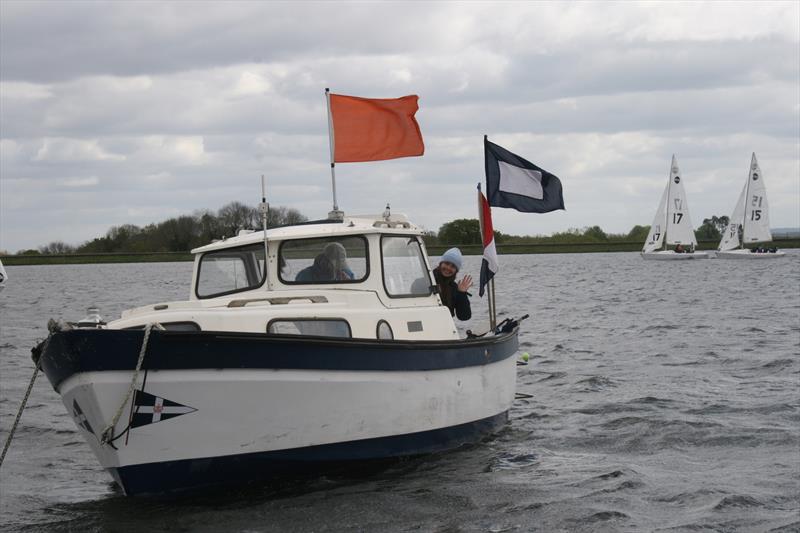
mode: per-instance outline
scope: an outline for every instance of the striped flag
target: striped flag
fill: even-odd
[[[485,287],[499,269],[491,215],[491,208],[479,185],[478,190],[479,214],[480,225],[484,250],[480,274],[479,289],[479,295],[482,297],[484,293]]]

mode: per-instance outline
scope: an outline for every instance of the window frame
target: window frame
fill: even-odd
[[[313,318],[307,317],[277,317],[269,320],[266,326],[265,331],[267,335],[281,335],[295,337],[318,337],[330,339],[353,339],[352,327],[347,319],[338,317],[317,317]],[[269,332],[271,325],[276,322],[343,322],[347,327],[348,333],[348,337],[310,335],[277,333],[273,333]]]
[[[394,335],[393,329],[389,323],[389,322],[384,319],[381,319],[377,321],[375,333],[376,335],[376,340],[394,340],[395,336]],[[382,338],[380,335],[380,329],[382,325],[386,325],[388,327],[391,337],[387,338]]]
[[[252,290],[262,287],[266,282],[268,274],[267,267],[268,261],[268,257],[264,257],[265,270],[264,275],[260,283],[256,285],[250,285],[246,287],[201,296],[199,293],[200,283],[200,278],[202,271],[203,263],[207,256],[222,254],[248,248],[259,248],[264,249],[263,243],[252,243],[236,247],[225,248],[209,251],[201,254],[198,260],[198,264],[197,273],[195,277],[195,294],[198,299],[209,299]],[[248,269],[246,263],[244,268]]]
[[[426,256],[419,236],[417,235],[389,234],[382,234],[380,240],[381,275],[382,284],[386,295],[390,298],[394,299],[415,298],[431,297],[435,292],[431,287],[436,283],[431,281],[431,273],[426,262],[424,260]],[[428,289],[428,293],[424,294],[410,294],[394,295],[390,293],[386,285],[385,268],[385,264],[383,250],[383,246],[384,238],[399,238],[414,239],[420,252],[420,256],[423,260],[423,265],[429,281]]]
[[[163,322],[159,322],[160,325],[163,326],[165,331],[185,333],[199,332],[203,330],[195,321],[179,321]],[[177,325],[189,325],[193,327],[193,329],[179,330],[174,329],[170,329],[169,326],[174,326]],[[146,327],[146,325],[136,325],[138,326],[133,326],[122,328],[124,330],[144,330]]]
[[[369,242],[365,235],[359,234],[351,235],[310,237],[294,239],[285,239],[280,242],[278,249],[277,261],[279,265],[283,254],[283,249],[286,244],[295,242],[328,240],[328,242],[332,242],[347,239],[358,239],[362,241],[364,245],[365,271],[364,275],[359,279],[347,280],[341,280],[319,281],[309,282],[283,279],[281,268],[278,268],[278,278],[279,282],[285,285],[300,286],[325,285],[345,285],[362,283],[368,280],[371,274],[371,268]]]

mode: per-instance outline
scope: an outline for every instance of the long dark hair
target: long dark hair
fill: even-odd
[[[455,280],[455,275],[446,278],[441,272],[438,266],[433,271],[435,280],[440,289],[440,297],[444,305],[451,309],[453,308],[453,301],[452,286],[451,282]]]

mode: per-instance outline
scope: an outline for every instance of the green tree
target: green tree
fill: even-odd
[[[441,226],[438,235],[437,243],[444,244],[464,245],[475,244],[482,244],[483,240],[480,230],[479,219],[457,219]],[[495,243],[498,244],[505,241],[507,236],[495,230],[493,233],[495,239]],[[426,243],[430,241],[426,237]]]
[[[583,235],[587,240],[594,241],[608,241],[608,236],[599,226],[595,225],[596,226],[589,227],[584,230]]]
[[[626,236],[626,240],[637,241],[644,241],[646,240],[650,230],[650,226],[636,225],[630,230]]]
[[[45,246],[39,247],[40,253],[44,255],[58,255],[71,254],[75,252],[75,248],[61,241],[54,241]]]
[[[695,231],[695,235],[698,240],[720,240],[722,233],[729,223],[729,216],[723,216],[721,217],[713,216],[710,218],[703,219],[703,224]]]
[[[473,244],[481,244],[482,240],[480,232],[479,223],[478,219],[456,219],[441,226],[439,230],[438,237],[440,242],[446,244],[460,245]]]

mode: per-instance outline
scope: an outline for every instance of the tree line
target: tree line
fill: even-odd
[[[140,227],[132,224],[111,227],[105,235],[75,246],[59,241],[55,241],[39,248],[20,251],[17,255],[54,255],[128,252],[141,253],[164,252],[184,252],[209,243],[213,240],[236,235],[240,229],[262,229],[260,209],[237,202],[231,202],[215,212],[205,210]],[[494,231],[496,244],[537,244],[627,242],[645,242],[651,226],[636,225],[629,232],[621,234],[606,233],[599,225],[579,229],[574,228],[548,236],[517,236]],[[428,231],[424,237],[427,245],[458,245],[483,244],[478,219],[457,219],[441,225],[438,232]],[[279,206],[270,208],[267,223],[268,227],[277,227],[305,222],[309,219],[296,209]],[[728,216],[705,218],[702,225],[694,232],[698,241],[719,240],[729,221]]]
[[[111,227],[105,235],[75,246],[59,241],[55,241],[35,249],[19,251],[18,255],[49,255],[133,252],[147,253],[158,252],[184,252],[209,243],[213,240],[236,235],[240,229],[262,229],[261,213],[258,208],[248,206],[239,202],[232,202],[220,208],[216,213],[209,210],[199,211],[192,215],[185,215],[141,227],[131,224]],[[267,227],[276,227],[306,222],[308,218],[295,209],[279,206],[270,208],[267,220]]]
[[[598,225],[579,229],[573,228],[547,236],[521,236],[505,234],[494,230],[495,244],[545,244],[578,243],[631,242],[644,242],[647,238],[650,229],[650,225],[636,225],[629,232],[620,234],[607,233]],[[438,233],[429,232],[426,236],[426,244],[458,245],[483,244],[478,219],[457,219],[441,226]],[[703,224],[694,231],[698,241],[721,240],[722,233],[729,223],[729,217],[725,216],[719,217],[714,216],[703,220]]]

